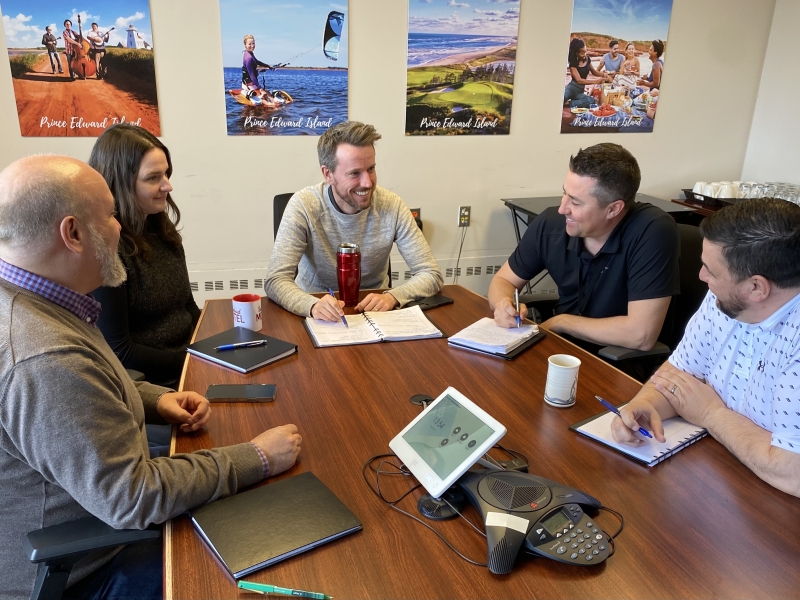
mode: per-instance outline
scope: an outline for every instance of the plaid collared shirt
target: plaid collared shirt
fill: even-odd
[[[8,263],[0,259],[0,277],[8,282],[41,296],[50,301],[70,311],[83,321],[95,327],[101,310],[101,304],[87,295],[80,294],[45,278]]]

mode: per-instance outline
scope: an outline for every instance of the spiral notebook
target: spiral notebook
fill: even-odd
[[[635,446],[618,442],[611,435],[611,422],[616,415],[607,411],[570,426],[570,429],[595,440],[639,462],[651,467],[707,435],[707,430],[692,424],[680,417],[675,417],[665,420],[663,424],[666,443],[661,443],[654,439],[648,439],[637,433],[636,437],[642,440],[641,445]]]
[[[315,347],[324,347],[374,343],[386,341],[401,341],[442,337],[442,332],[429,321],[419,306],[386,312],[368,312],[352,315],[346,315],[347,327],[340,321],[332,322],[317,320],[310,317],[306,318],[305,325]]]

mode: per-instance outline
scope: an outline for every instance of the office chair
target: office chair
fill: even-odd
[[[607,346],[599,350],[598,355],[614,364],[623,361],[645,361],[657,366],[667,358],[683,337],[687,324],[702,302],[708,290],[707,284],[699,279],[699,273],[702,266],[702,237],[698,226],[678,224],[680,243],[679,271],[680,293],[673,297],[658,341],[652,350],[644,351],[616,346]]]
[[[62,595],[73,566],[78,561],[93,551],[154,539],[161,537],[161,526],[153,525],[144,530],[114,529],[97,518],[92,516],[60,524],[29,532],[23,540],[23,550],[31,562],[40,565],[31,600],[58,600]]]
[[[276,238],[283,215],[290,199],[295,194],[291,193],[282,193],[274,196],[273,203],[273,214],[274,238]],[[388,288],[391,289],[392,285],[392,275],[391,262],[389,259],[388,266]],[[423,229],[423,224],[419,218],[415,218],[415,221],[422,232]]]

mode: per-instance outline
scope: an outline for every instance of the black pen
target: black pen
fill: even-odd
[[[260,340],[256,341],[238,343],[222,345],[218,347],[215,347],[215,351],[219,351],[232,350],[241,348],[245,348],[263,346],[268,344],[267,340]]]

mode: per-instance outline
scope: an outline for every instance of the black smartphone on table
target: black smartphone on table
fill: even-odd
[[[437,294],[417,301],[413,301],[405,305],[404,308],[413,307],[418,305],[424,311],[441,306],[452,304],[454,300],[441,294]]]
[[[275,384],[213,384],[208,387],[206,394],[206,398],[211,402],[271,402],[275,399],[277,390]]]

